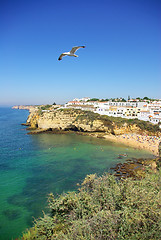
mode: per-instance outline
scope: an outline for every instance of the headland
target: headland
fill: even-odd
[[[153,153],[156,156],[158,156],[158,147],[161,140],[161,129],[156,125],[151,124],[151,123],[135,119],[131,119],[115,118],[107,116],[97,114],[90,111],[85,111],[77,109],[64,109],[56,107],[50,110],[42,110],[41,108],[32,106],[27,109],[30,111],[26,124],[30,130],[29,134],[36,134],[44,132],[57,133],[65,133],[73,131],[79,134],[92,136],[123,144],[139,149],[143,149]]]

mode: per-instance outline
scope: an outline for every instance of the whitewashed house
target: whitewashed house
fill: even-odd
[[[103,115],[108,115],[109,108],[110,106],[109,107],[109,102],[95,102],[94,105],[95,109],[96,108],[95,112],[100,114]]]
[[[140,113],[138,115],[138,119],[141,120],[145,121],[149,121],[150,111],[146,110],[144,110],[140,111]]]

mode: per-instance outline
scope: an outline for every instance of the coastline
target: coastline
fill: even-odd
[[[126,122],[120,126],[116,122],[112,122],[108,119],[99,117],[93,113],[87,114],[82,111],[76,111],[71,110],[61,111],[55,111],[39,113],[38,111],[33,110],[33,105],[32,109],[28,109],[30,113],[27,120],[23,125],[28,126],[28,130],[32,130],[27,134],[37,134],[45,132],[46,133],[65,134],[69,132],[74,132],[81,135],[86,135],[95,137],[99,138],[103,138],[109,141],[119,143],[138,149],[143,149],[150,152],[157,157],[159,154],[158,148],[161,141],[161,135],[159,130],[154,129],[150,126],[139,127],[136,123],[128,125]],[[30,108],[31,106],[26,106]]]
[[[161,137],[151,136],[147,136],[136,134],[124,134],[120,135],[104,135],[104,138],[110,141],[124,144],[128,146],[133,147],[137,149],[143,149],[148,151],[152,153],[156,156],[160,155],[159,154],[158,150],[159,144],[160,140],[161,142]]]
[[[124,145],[138,149],[143,149],[150,152],[151,153],[155,156],[158,157],[159,153],[158,148],[159,148],[159,144],[161,141],[161,136],[159,137],[146,135],[142,135],[134,133],[123,134],[119,135],[106,134],[102,132],[75,132],[76,134],[81,135],[85,135],[94,137],[98,138],[102,138],[104,139],[112,142],[124,144]],[[65,134],[70,133],[75,131],[73,131],[67,130],[69,131],[56,130],[50,131],[52,130],[44,129],[32,129],[28,128],[28,130],[32,130],[27,134],[39,134],[43,133],[58,134]],[[29,126],[26,124],[22,124],[27,126]]]
[[[159,144],[161,141],[161,135],[160,137],[144,135],[140,135],[135,133],[118,135],[115,135],[96,132],[94,133],[88,132],[77,132],[77,134],[83,135],[94,136],[92,137],[102,138],[112,142],[124,144],[124,145],[138,149],[142,149],[148,151],[154,155],[156,157],[160,156],[159,155],[159,150],[158,152]]]

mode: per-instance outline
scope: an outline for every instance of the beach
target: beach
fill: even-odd
[[[130,134],[114,135],[104,135],[104,138],[110,141],[124,144],[128,146],[133,147],[139,149],[143,149],[153,153],[154,155],[158,156],[158,150],[159,142],[161,141],[161,137],[154,136],[142,135],[136,134],[132,133],[134,134]]]

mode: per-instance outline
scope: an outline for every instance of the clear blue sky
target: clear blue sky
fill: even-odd
[[[31,104],[64,103],[76,97],[96,97],[100,98],[123,97],[127,99],[128,94],[132,97],[142,97],[147,96],[153,98],[161,98],[161,0],[102,0],[94,1],[84,0],[80,1],[60,0],[0,0],[0,7],[0,105]],[[80,45],[85,45],[86,49],[79,49],[77,53],[80,57],[64,57],[62,61],[58,61],[59,56],[63,51],[68,51],[74,46]]]

